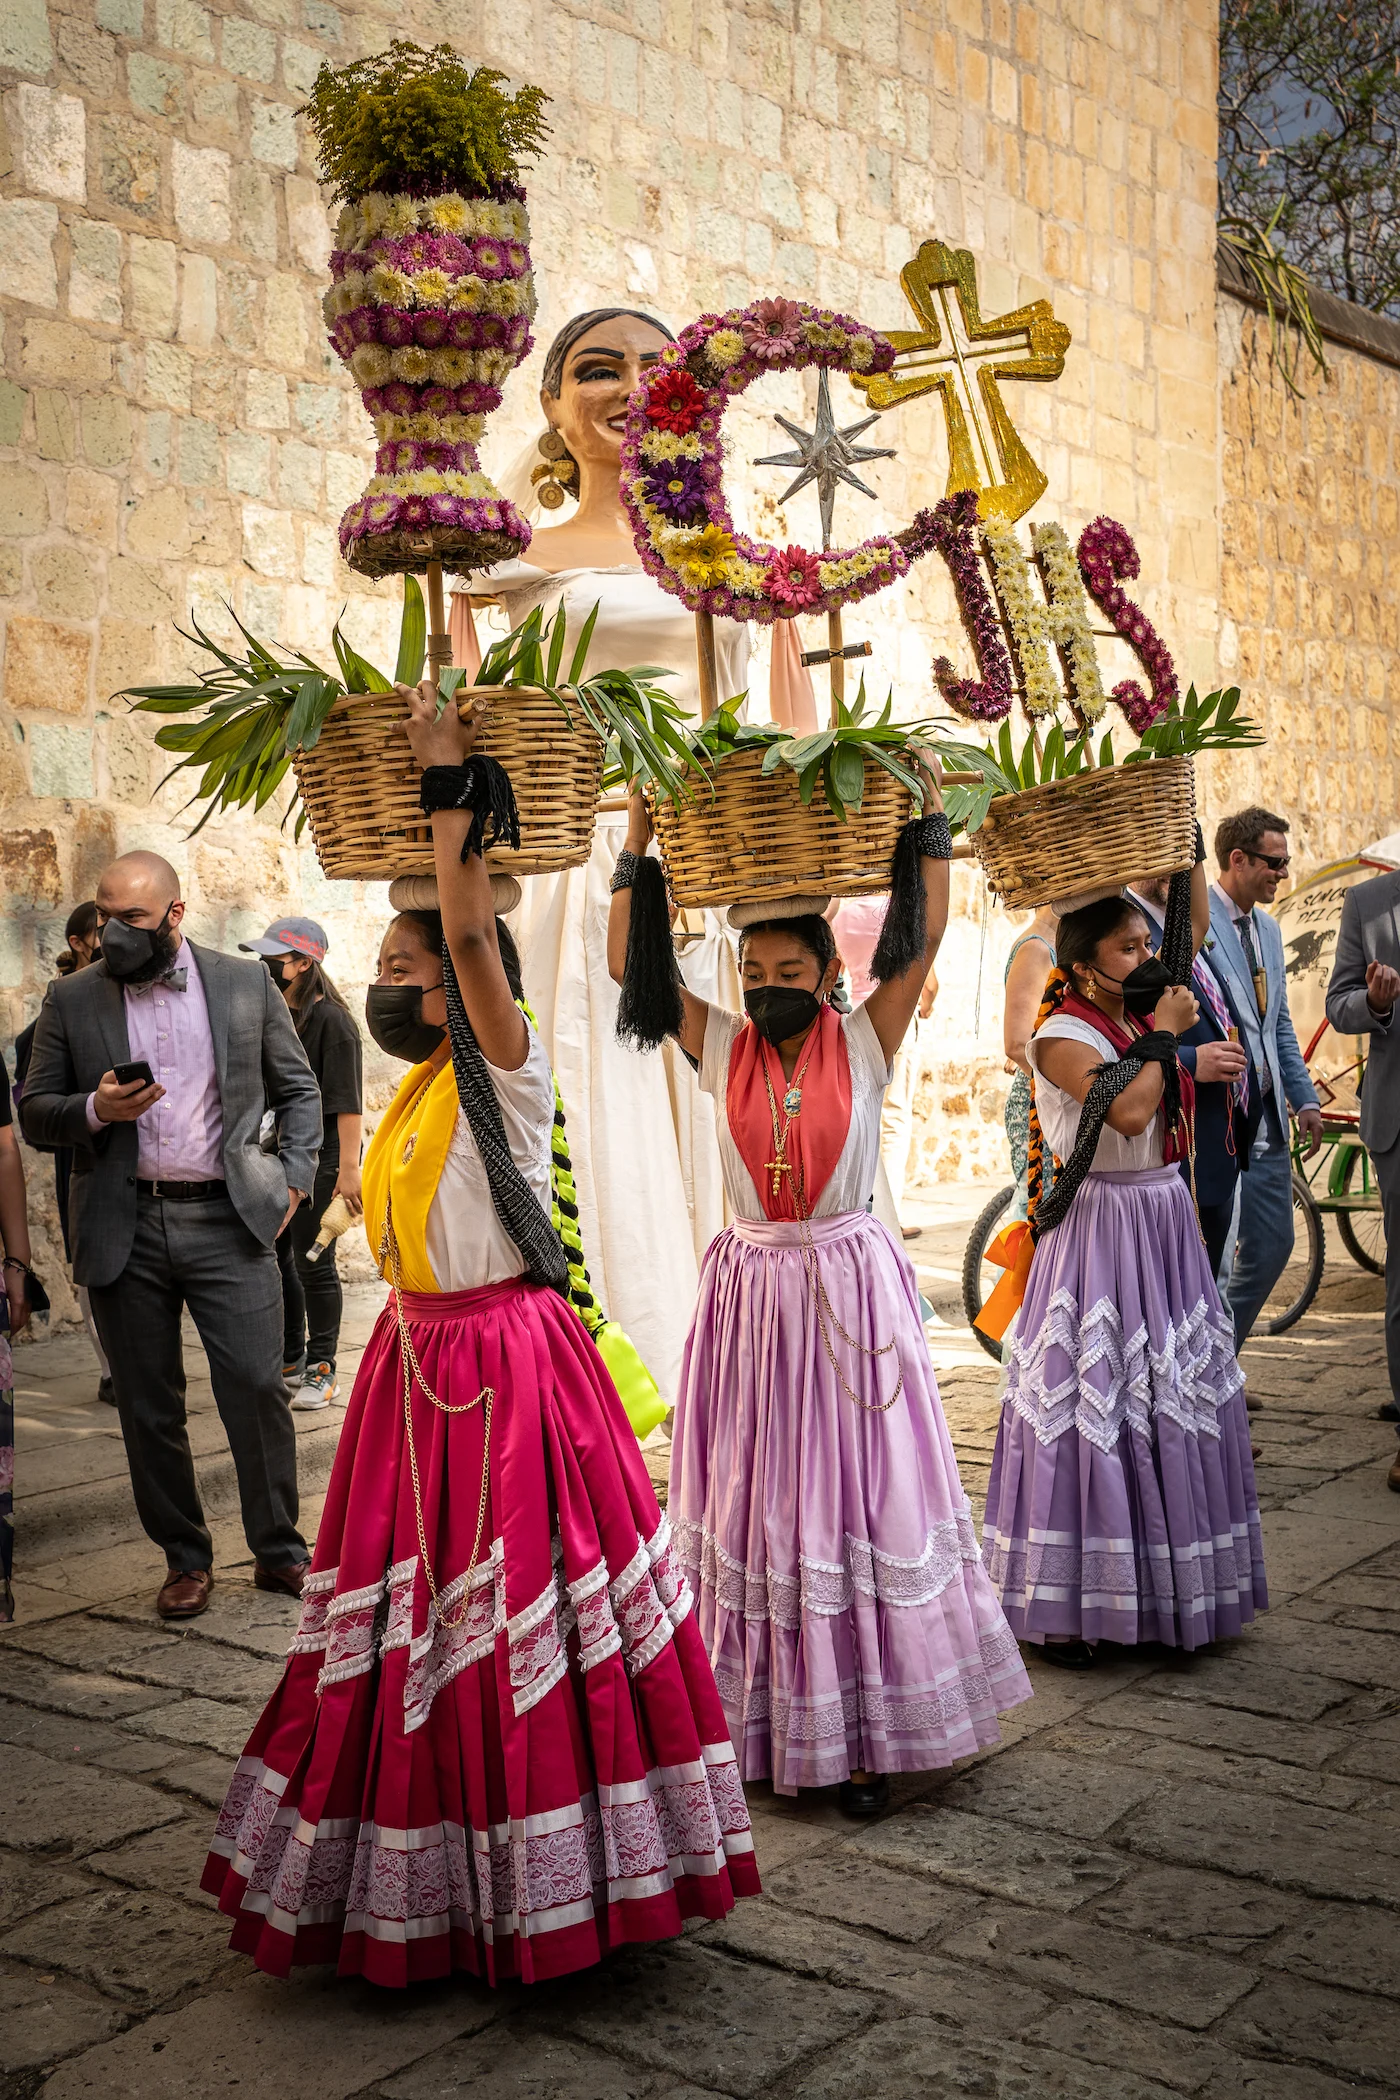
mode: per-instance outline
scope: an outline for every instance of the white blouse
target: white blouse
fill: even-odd
[[[451,1140],[426,1225],[426,1254],[439,1290],[446,1292],[473,1289],[522,1275],[527,1261],[502,1224],[493,1204],[485,1165],[460,1104]],[[514,1072],[486,1066],[500,1107],[511,1156],[548,1217],[551,1207],[551,1169],[554,1104],[553,1076],[545,1049],[531,1028],[526,1059]]]
[[[607,668],[666,667],[674,674],[657,681],[681,709],[694,714],[700,705],[694,616],[641,567],[581,568],[551,572],[520,560],[460,580],[462,588],[475,595],[498,597],[512,629],[540,605],[549,620],[562,602],[566,617],[565,668],[594,604],[601,606],[585,665],[588,674]],[[724,703],[744,693],[748,685],[749,630],[744,624],[720,618],[715,623],[719,699]],[[483,654],[493,636],[481,630]]]
[[[846,1140],[836,1167],[810,1214],[815,1217],[831,1217],[869,1209],[880,1157],[880,1130],[883,1096],[893,1074],[863,1004],[841,1021],[849,1059],[852,1093],[851,1116]],[[727,1199],[735,1217],[761,1221],[766,1215],[750,1174],[733,1139],[725,1106],[732,1046],[745,1023],[745,1016],[710,1004],[707,1015],[699,1084],[716,1102],[716,1126]]]
[[[1107,1062],[1117,1062],[1121,1054],[1105,1035],[1075,1016],[1055,1014],[1031,1039],[1026,1053],[1035,1073],[1035,1103],[1045,1142],[1062,1162],[1068,1159],[1076,1141],[1083,1105],[1071,1094],[1058,1087],[1042,1073],[1036,1046],[1050,1039],[1068,1039],[1088,1044]],[[1093,1168],[1102,1171],[1143,1171],[1163,1165],[1162,1121],[1160,1110],[1144,1133],[1132,1138],[1113,1130],[1105,1121],[1093,1159]]]

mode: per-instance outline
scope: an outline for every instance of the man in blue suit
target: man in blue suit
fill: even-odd
[[[1243,1045],[1243,1033],[1229,987],[1209,966],[1213,944],[1209,938],[1193,964],[1191,986],[1199,1008],[1197,1023],[1179,1039],[1181,1065],[1196,1081],[1194,1155],[1190,1177],[1202,1232],[1212,1270],[1218,1274],[1233,1218],[1237,1182],[1249,1165],[1250,1147],[1261,1115],[1258,1077]],[[1128,893],[1146,914],[1154,952],[1161,944],[1169,881],[1166,877],[1133,885]]]
[[[1313,1155],[1323,1138],[1320,1106],[1300,1051],[1289,1012],[1281,930],[1268,909],[1289,866],[1288,820],[1256,805],[1224,819],[1214,835],[1219,877],[1211,886],[1211,964],[1228,991],[1262,1090],[1261,1114],[1241,1192],[1238,1238],[1226,1296],[1235,1324],[1237,1348],[1242,1348],[1262,1307],[1290,1258],[1294,1237],[1288,1116],[1291,1109]]]

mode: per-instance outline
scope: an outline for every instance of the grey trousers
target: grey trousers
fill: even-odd
[[[299,1530],[295,1432],[281,1372],[282,1296],[276,1253],[258,1243],[226,1196],[191,1203],[140,1195],[132,1254],[117,1280],[89,1291],[93,1315],[110,1367],[137,1508],[143,1527],[174,1569],[208,1569],[214,1552],[199,1496],[186,1428],[186,1386],[181,1337],[181,1314],[188,1307],[209,1361],[213,1391],[235,1464],[245,1537],[256,1560],[277,1569],[308,1558]]]
[[[1400,1141],[1383,1153],[1371,1152],[1371,1162],[1381,1192],[1387,1239],[1385,1284],[1386,1288],[1385,1329],[1389,1378],[1393,1395],[1400,1401],[1400,1146]]]

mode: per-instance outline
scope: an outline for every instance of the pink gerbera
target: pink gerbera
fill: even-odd
[[[799,546],[789,546],[780,553],[774,552],[765,573],[765,584],[768,595],[777,604],[789,607],[795,612],[805,610],[818,602],[822,595],[818,559],[812,554]]]
[[[765,363],[775,364],[791,358],[798,348],[798,335],[803,319],[802,309],[794,302],[781,298],[758,301],[741,320],[740,327],[747,349]]]

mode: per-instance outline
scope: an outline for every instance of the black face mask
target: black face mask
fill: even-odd
[[[367,991],[365,1011],[367,1025],[373,1041],[390,1056],[415,1064],[426,1061],[444,1040],[446,1030],[441,1026],[426,1022],[422,1013],[422,1001],[426,991],[442,988],[403,984],[385,986],[371,985]]]
[[[285,963],[283,957],[268,957],[264,958],[266,966],[275,983],[282,989],[286,989]]]
[[[1114,978],[1100,968],[1095,967],[1095,975],[1117,985],[1122,993],[1125,1012],[1141,1019],[1152,1013],[1163,993],[1171,987],[1172,979],[1166,966],[1158,955],[1152,955],[1138,965],[1123,979]]]
[[[762,1037],[775,1047],[807,1030],[818,1019],[822,1004],[814,993],[800,987],[782,986],[762,986],[745,991],[744,1000],[746,1014]]]
[[[169,914],[173,906],[168,906],[158,926],[153,929],[134,927],[115,917],[108,919],[99,937],[102,956],[112,976],[133,986],[151,982],[168,968],[178,950],[178,938],[168,926]]]

